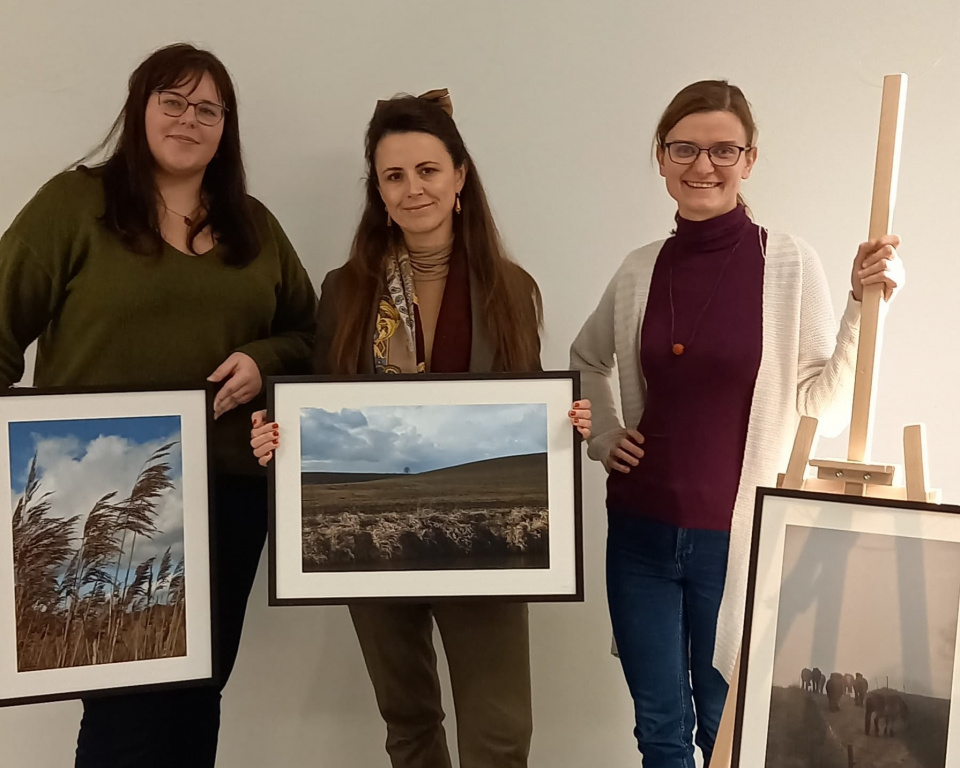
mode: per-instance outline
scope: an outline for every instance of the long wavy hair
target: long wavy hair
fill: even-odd
[[[205,170],[202,185],[202,197],[206,212],[190,228],[188,242],[193,253],[196,236],[208,225],[223,250],[223,260],[230,265],[243,266],[254,260],[259,251],[259,242],[247,194],[240,139],[236,93],[230,75],[221,61],[212,53],[183,42],[159,49],[146,58],[130,76],[127,100],[104,141],[84,158],[78,166],[109,151],[106,161],[84,171],[102,176],[105,194],[105,211],[101,221],[132,251],[145,255],[159,256],[163,247],[158,214],[158,192],[155,179],[156,163],[148,144],[145,128],[145,114],[148,102],[155,92],[199,82],[204,74],[209,74],[226,109],[222,137],[216,154]]]
[[[539,366],[539,331],[542,321],[542,299],[535,281],[507,256],[487,201],[481,179],[452,117],[433,101],[411,96],[399,96],[378,104],[366,132],[365,155],[367,165],[365,205],[346,263],[341,272],[337,301],[337,324],[328,361],[334,373],[356,373],[361,355],[372,354],[373,339],[366,338],[370,316],[383,291],[384,281],[383,259],[403,242],[399,227],[388,227],[374,160],[379,143],[388,134],[417,132],[433,135],[443,142],[456,168],[467,170],[460,196],[462,213],[453,216],[455,252],[464,254],[479,295],[470,296],[474,307],[478,308],[494,351],[494,369],[501,371],[529,371]]]

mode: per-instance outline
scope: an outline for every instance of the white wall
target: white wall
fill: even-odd
[[[151,3],[0,0],[0,227],[4,228],[37,187],[96,143],[122,103],[126,78],[141,58],[158,45],[185,38],[210,47],[224,59],[240,86],[242,128],[252,190],[278,215],[316,282],[344,258],[359,206],[363,130],[377,98],[441,86],[451,88],[459,125],[477,161],[508,246],[543,288],[546,305],[545,365],[565,367],[568,345],[622,258],[631,248],[666,234],[673,210],[649,158],[650,138],[659,113],[676,90],[694,79],[726,76],[746,89],[761,128],[761,160],[745,192],[761,223],[806,237],[820,252],[840,307],[856,245],[866,235],[882,74],[905,70],[911,77],[896,229],[903,237],[910,284],[889,317],[874,456],[899,461],[902,424],[927,422],[933,479],[951,500],[959,497],[956,390],[958,374],[956,298],[960,277],[957,241],[949,232],[960,218],[960,158],[955,127],[960,123],[960,8],[955,0],[809,0],[805,2],[570,0],[263,2],[248,0]],[[236,673],[226,692],[220,765],[232,768],[297,765],[363,768],[389,765],[382,751],[383,731],[345,609],[268,609],[261,568]],[[611,656],[603,581],[604,520],[601,471],[585,468],[585,538],[587,599],[584,604],[532,607],[535,726],[532,766],[637,765],[630,705],[617,663]],[[80,707],[73,703],[0,710],[0,766],[59,768],[70,762]],[[844,454],[844,442],[821,445],[821,454]]]

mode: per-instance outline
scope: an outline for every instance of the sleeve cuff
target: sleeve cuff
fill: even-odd
[[[841,320],[842,325],[848,327],[853,331],[858,332],[860,326],[862,314],[862,303],[854,298],[852,291],[848,292],[847,301]]]
[[[588,442],[588,449],[587,453],[588,457],[601,462],[605,469],[609,470],[607,463],[611,449],[618,443],[620,439],[626,435],[626,429],[622,427],[616,427],[592,438]]]
[[[262,377],[279,374],[281,371],[281,365],[277,356],[269,346],[267,338],[237,348],[235,351],[249,356],[257,365]]]

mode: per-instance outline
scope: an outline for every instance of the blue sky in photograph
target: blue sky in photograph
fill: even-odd
[[[49,517],[60,518],[79,516],[74,528],[74,535],[79,537],[89,511],[97,500],[109,492],[116,491],[118,501],[130,493],[141,470],[155,450],[169,442],[176,442],[164,460],[171,466],[170,476],[175,487],[166,491],[157,502],[155,524],[158,531],[153,538],[137,537],[133,554],[133,566],[151,557],[157,558],[157,564],[169,546],[174,564],[183,557],[183,517],[181,423],[179,415],[104,419],[54,420],[9,423],[8,437],[11,456],[11,502],[15,506],[23,493],[31,461],[36,453],[41,494],[49,493]],[[124,572],[130,554],[128,541],[122,561],[121,576]]]
[[[23,493],[31,462],[38,444],[42,441],[56,440],[65,446],[70,455],[80,461],[91,443],[100,437],[116,437],[137,445],[163,440],[180,430],[180,416],[154,416],[121,418],[16,422],[9,422],[9,437],[12,490],[18,495]],[[181,474],[178,466],[172,466],[174,476]]]
[[[310,408],[301,409],[301,472],[402,473],[405,467],[416,473],[495,458],[547,452],[547,413],[545,403],[530,404],[493,404],[409,406],[381,406],[335,411]]]

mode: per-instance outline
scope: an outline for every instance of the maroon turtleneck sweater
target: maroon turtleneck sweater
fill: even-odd
[[[678,217],[676,233],[665,242],[654,267],[640,337],[640,360],[647,387],[644,411],[637,429],[644,437],[644,456],[628,474],[612,471],[607,481],[607,506],[610,513],[637,515],[684,528],[729,530],[739,481],[753,392],[761,358],[763,260],[758,229],[740,205],[734,211],[706,221],[689,221]],[[673,343],[685,345],[683,355],[672,354]],[[671,267],[674,331],[671,336]]]

